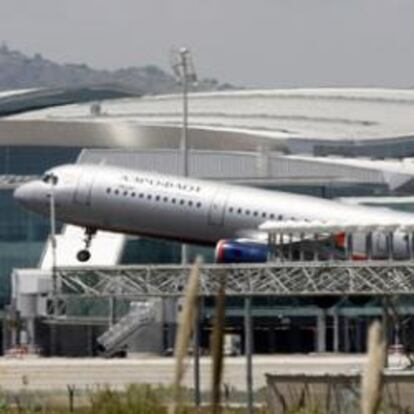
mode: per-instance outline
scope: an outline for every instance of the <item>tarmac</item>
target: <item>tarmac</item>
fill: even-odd
[[[156,385],[161,384],[165,386],[171,385],[173,381],[175,359],[171,357],[146,357],[122,359],[78,358],[30,358],[18,359],[4,358],[0,359],[0,388],[4,391],[36,390],[41,391],[65,391],[70,384],[80,390],[108,387],[115,389],[123,389],[131,383],[142,383]],[[314,355],[297,355],[253,356],[253,381],[254,389],[259,389],[265,386],[265,374],[313,374],[336,373],[356,373],[362,370],[366,355],[316,354]],[[246,390],[246,362],[244,357],[225,357],[223,382],[232,388],[242,391]],[[201,379],[201,390],[208,390],[211,382],[211,361],[209,357],[202,357],[200,361]],[[190,357],[186,374],[183,385],[193,389],[193,365]],[[401,356],[391,356],[389,365],[395,369],[407,365],[407,360]]]

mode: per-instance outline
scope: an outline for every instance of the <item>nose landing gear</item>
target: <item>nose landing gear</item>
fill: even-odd
[[[85,237],[84,241],[85,245],[85,248],[81,250],[77,253],[77,260],[80,262],[86,262],[90,260],[91,254],[89,250],[92,240],[93,237],[96,233],[96,229],[90,228],[86,228],[85,231]]]
[[[86,262],[90,259],[91,255],[90,251],[86,249],[82,249],[84,250],[80,250],[77,254],[77,260],[80,262]]]

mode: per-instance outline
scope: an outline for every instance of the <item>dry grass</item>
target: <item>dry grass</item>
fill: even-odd
[[[199,275],[202,259],[197,257],[191,271],[186,288],[185,293],[183,307],[178,326],[178,330],[176,338],[175,349],[175,366],[174,385],[175,405],[171,411],[175,412],[180,409],[182,402],[181,386],[187,367],[186,358],[188,354],[188,350],[194,328],[195,321],[197,320],[198,310]]]
[[[380,323],[377,321],[370,326],[368,337],[368,356],[366,365],[362,376],[361,393],[361,410],[362,414],[373,414],[378,412],[379,407],[381,400],[382,378],[386,355],[386,347]]]
[[[216,299],[215,315],[211,340],[212,364],[212,374],[211,393],[212,391],[211,401],[212,413],[216,414],[220,412],[222,374],[223,370],[223,343],[225,323],[225,295],[226,281],[225,274],[222,274],[220,280],[220,284]]]

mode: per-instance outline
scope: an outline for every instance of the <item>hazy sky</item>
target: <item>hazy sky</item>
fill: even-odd
[[[9,0],[0,0],[0,37],[12,47],[31,54],[38,51],[46,57],[62,62],[85,62],[94,67],[107,68],[154,63],[168,69],[168,54],[172,46],[189,45],[192,49],[200,76],[216,77],[220,80],[248,86],[273,87],[302,86],[414,86],[414,0]]]

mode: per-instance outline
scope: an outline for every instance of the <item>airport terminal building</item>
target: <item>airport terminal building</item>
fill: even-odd
[[[365,203],[381,204],[414,212],[413,184],[414,170],[414,122],[411,115],[414,108],[414,90],[320,89],[197,93],[190,95],[189,172],[191,176],[332,198],[342,197],[365,198]],[[179,96],[130,97],[106,90],[96,91],[83,103],[65,101],[63,91],[56,99],[56,91],[20,91],[0,96],[0,108],[15,108],[4,112],[0,125],[0,252],[1,301],[5,319],[7,306],[17,298],[11,295],[13,269],[39,268],[45,271],[50,268],[49,221],[22,209],[13,199],[13,191],[20,184],[40,175],[49,168],[64,163],[102,163],[173,174],[180,174],[182,158],[180,150],[181,101]],[[255,352],[310,352],[318,349],[316,330],[321,311],[316,302],[260,298],[253,302]],[[44,353],[72,355],[96,354],[95,340],[107,329],[107,304],[91,303],[83,306],[83,313],[68,313],[67,322],[59,326],[60,347],[50,345],[51,325],[38,307],[30,307],[34,324],[30,332]],[[109,266],[140,263],[179,263],[181,249],[178,243],[116,235],[116,239],[102,239],[102,245],[112,240],[116,248],[96,259],[95,264]],[[363,308],[345,302],[341,310],[341,350],[358,351],[363,349],[363,338],[369,318],[375,317],[379,311],[375,302]],[[130,345],[136,349],[161,353],[174,344],[170,327],[177,321],[164,318],[169,309],[178,305],[166,303],[158,319],[157,331],[152,342]],[[62,266],[73,263],[71,246],[80,242],[82,234],[59,224],[63,249],[59,253]],[[242,310],[237,300],[229,300],[227,310],[229,331],[243,339]],[[204,302],[202,346],[208,348],[213,301]],[[214,260],[214,250],[195,246],[190,249],[190,258],[201,253],[207,262]],[[131,304],[118,303],[118,317],[130,312]],[[327,349],[333,350],[332,329],[327,323]],[[7,331],[3,328],[3,349],[9,346]],[[29,293],[40,301],[44,291]],[[80,310],[74,303],[67,308]],[[403,199],[387,198],[402,195]]]

